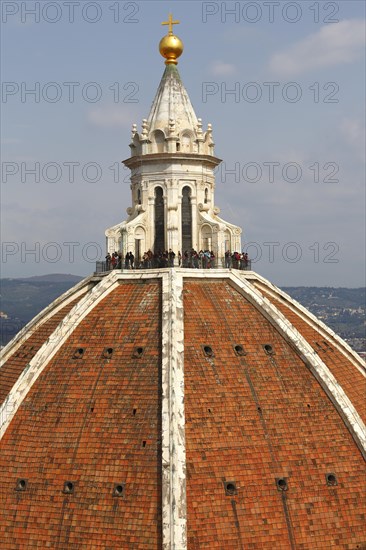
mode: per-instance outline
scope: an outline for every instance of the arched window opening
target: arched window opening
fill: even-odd
[[[202,226],[201,233],[201,247],[203,250],[207,250],[211,251],[212,249],[212,228],[208,225],[206,224]]]
[[[135,234],[134,232],[135,240],[135,265],[138,266],[140,265],[142,257],[143,254],[146,249],[146,237],[145,230],[142,226],[137,226],[135,229]]]
[[[155,203],[154,207],[155,217],[155,228],[154,251],[156,253],[163,252],[165,249],[165,231],[164,210],[164,206],[163,189],[160,187],[155,187]]]
[[[182,247],[182,253],[184,254],[185,250],[189,252],[192,248],[192,217],[191,196],[191,191],[189,187],[185,186],[182,191]]]
[[[225,233],[225,251],[227,251],[234,252],[231,249],[231,234],[229,230],[226,230]]]
[[[137,201],[140,206],[141,204],[141,191],[139,188],[137,191]]]
[[[205,189],[205,194],[204,203],[207,204],[208,200],[208,188]]]

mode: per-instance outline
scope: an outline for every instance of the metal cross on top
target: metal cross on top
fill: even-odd
[[[169,34],[172,35],[173,33],[173,25],[178,24],[181,22],[179,21],[173,21],[173,18],[171,13],[169,13],[169,18],[167,22],[162,22],[162,25],[169,25]]]

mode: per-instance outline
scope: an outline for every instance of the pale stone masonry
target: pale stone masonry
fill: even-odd
[[[175,64],[169,63],[166,67],[148,117],[142,121],[142,131],[138,132],[136,123],[132,126],[131,155],[124,163],[131,171],[132,205],[127,209],[128,219],[106,230],[108,252],[121,251],[124,255],[131,250],[139,258],[149,249],[156,253],[170,249],[177,253],[192,249],[213,251],[218,261],[218,265],[222,267],[225,250],[241,251],[241,228],[223,220],[219,215],[220,209],[214,204],[215,169],[222,161],[215,156],[211,123],[204,131],[201,119],[196,116]]]

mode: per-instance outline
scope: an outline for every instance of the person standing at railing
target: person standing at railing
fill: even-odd
[[[173,249],[169,249],[168,255],[169,267],[174,267],[174,265],[175,253],[171,250]]]
[[[122,269],[122,266],[123,256],[121,251],[119,251],[118,254],[117,265],[117,269]]]
[[[249,261],[248,257],[248,253],[244,253],[244,268],[246,269],[248,266]]]
[[[190,267],[189,262],[189,255],[187,249],[184,253],[183,258],[183,267]]]
[[[229,250],[228,249],[225,253],[225,268],[230,268],[231,266],[231,251]]]
[[[207,269],[211,268],[211,255],[210,251],[206,250],[205,249],[204,256],[204,265],[203,267]]]

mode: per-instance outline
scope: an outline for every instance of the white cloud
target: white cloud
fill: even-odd
[[[355,19],[350,19],[333,24],[324,26],[317,32],[294,44],[286,51],[278,52],[273,54],[270,60],[270,68],[274,73],[286,76],[299,74],[316,69],[333,66],[344,63],[350,63],[362,56],[364,50],[365,40],[365,24],[363,20]]]
[[[216,76],[227,76],[236,73],[236,69],[235,65],[223,62],[224,61],[217,60],[212,63],[209,69],[211,74],[215,75]]]
[[[363,122],[363,118],[344,117],[340,124],[340,129],[346,141],[352,148],[356,154],[361,160],[365,160],[365,128]]]
[[[344,118],[341,125],[341,130],[342,128],[344,134],[348,139],[352,143],[356,143],[364,140],[364,128],[361,119],[352,118],[348,117],[349,118]]]
[[[131,110],[124,107],[116,106],[109,106],[97,108],[88,112],[88,121],[93,125],[99,127],[106,128],[110,128],[131,127]]]

